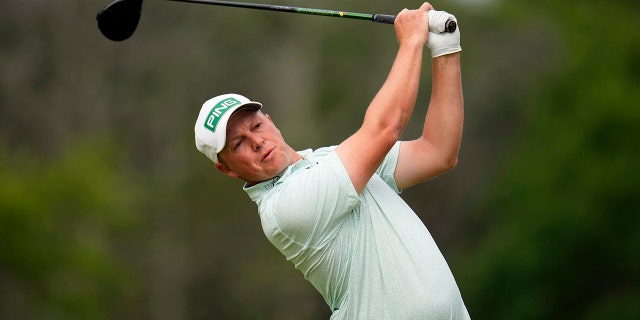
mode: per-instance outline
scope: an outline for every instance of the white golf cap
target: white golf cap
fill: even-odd
[[[205,155],[215,163],[219,163],[217,153],[224,148],[226,140],[226,129],[228,121],[232,114],[241,109],[250,108],[248,109],[259,110],[263,107],[261,103],[252,101],[242,95],[236,94],[224,94],[212,98],[208,100],[203,104],[195,125],[195,142],[197,149]]]

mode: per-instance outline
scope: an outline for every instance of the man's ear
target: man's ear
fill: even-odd
[[[215,163],[215,166],[217,170],[228,176],[232,178],[238,178],[239,176],[229,167],[225,164],[221,163]]]

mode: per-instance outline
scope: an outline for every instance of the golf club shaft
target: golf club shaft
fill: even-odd
[[[171,1],[207,4],[214,5],[246,8],[264,10],[285,12],[294,13],[315,15],[336,17],[353,19],[368,20],[380,23],[393,24],[396,17],[395,15],[356,13],[322,9],[305,8],[286,6],[237,2],[210,0],[168,0]]]
[[[104,36],[113,41],[123,41],[130,37],[135,31],[139,21],[141,13],[143,0],[114,0],[97,14],[98,27]],[[396,17],[395,15],[378,14],[357,13],[323,9],[317,9],[275,5],[212,0],[169,0],[178,2],[195,3],[234,7],[275,11],[304,14],[337,17],[364,20],[388,24],[394,24]],[[444,22],[444,32],[455,32],[457,29],[457,24],[454,18]],[[442,25],[439,26],[431,25],[431,20],[429,28],[438,28],[442,31]]]

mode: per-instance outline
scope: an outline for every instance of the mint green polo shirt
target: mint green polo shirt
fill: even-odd
[[[244,189],[257,205],[264,233],[268,239],[322,295],[332,311],[331,320],[438,319],[470,319],[453,276],[444,258],[424,224],[401,198],[394,178],[394,174],[401,143],[397,142],[361,194],[357,194],[342,163],[332,147],[298,152],[304,158],[286,169],[279,177]]]

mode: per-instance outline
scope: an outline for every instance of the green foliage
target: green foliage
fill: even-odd
[[[2,240],[0,246],[0,318],[39,319],[43,318],[62,319],[107,319],[127,314],[127,310],[119,310],[119,306],[126,306],[139,298],[140,289],[134,273],[117,247],[126,237],[129,230],[139,219],[134,216],[132,204],[135,189],[127,182],[126,174],[113,165],[114,158],[111,151],[103,145],[88,144],[79,146],[70,146],[63,154],[52,159],[43,159],[26,152],[11,152],[5,147],[0,149],[0,231]]]
[[[547,80],[528,96],[525,128],[494,187],[494,191],[482,211],[488,217],[485,241],[479,244],[463,271],[462,286],[467,289],[471,312],[482,319],[637,319],[640,315],[637,302],[640,291],[640,258],[638,229],[640,225],[640,174],[636,166],[640,161],[640,150],[635,146],[640,133],[640,109],[636,108],[640,97],[640,71],[638,67],[639,41],[637,11],[622,11],[622,6],[609,3],[602,5],[584,3],[574,6],[554,4],[553,11],[534,10],[530,11],[552,21],[558,33],[557,46],[562,56],[559,66]]]

